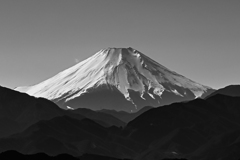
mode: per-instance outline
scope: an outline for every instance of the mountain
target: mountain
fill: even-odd
[[[15,134],[5,138],[0,139],[0,153],[9,150],[15,150],[21,153],[25,154],[29,154],[44,153],[51,156],[56,156],[60,154],[68,154],[77,157],[82,155],[86,153],[116,157],[120,156],[116,152],[114,146],[118,145],[111,145],[111,136],[108,134],[111,133],[112,128],[106,128],[91,120],[86,118],[86,119],[79,120],[68,116],[59,116],[48,120],[43,120],[36,123],[32,125],[27,129],[20,133]]]
[[[134,159],[145,160],[150,160],[168,158],[184,158],[188,160],[219,160],[217,159],[226,160],[239,160],[240,158],[240,97],[233,97],[217,94],[205,100],[201,99],[197,99],[187,102],[177,103],[157,108],[150,109],[129,123],[122,133],[122,136],[129,137],[127,138],[137,143],[144,148],[140,154]]]
[[[30,160],[43,160],[41,159],[48,160],[129,160],[127,159],[119,159],[111,157],[97,155],[91,154],[85,154],[80,157],[74,157],[68,154],[61,154],[57,156],[50,156],[44,153],[40,153],[31,155],[25,155],[15,151],[7,151],[0,154],[0,159],[3,160],[15,159],[17,156],[19,159]]]
[[[109,109],[119,111],[135,112],[145,106],[156,106],[168,104],[175,102],[190,100],[200,97],[205,97],[214,90],[209,87],[205,86],[191,80],[163,66],[142,53],[132,48],[109,48],[101,50],[85,60],[77,64],[38,84],[31,86],[19,87],[15,89],[36,97],[43,97],[53,101],[61,107],[66,109],[85,108],[89,108],[93,110]]]
[[[50,156],[56,156],[62,154],[67,154],[72,156],[81,158],[84,154],[88,154],[105,157],[112,157],[118,159],[150,160],[171,159],[203,160],[238,160],[240,156],[240,97],[234,97],[218,94],[206,99],[197,99],[187,102],[183,102],[150,109],[140,115],[132,121],[128,123],[126,127],[122,128],[114,127],[105,127],[87,118],[77,119],[67,115],[59,116],[46,120],[42,120],[33,124],[23,131],[0,139],[0,152],[4,152],[8,150],[14,150],[23,154],[33,154],[44,153]]]
[[[110,139],[109,133],[113,133],[117,130],[121,131],[122,127],[126,125],[125,123],[106,113],[100,113],[87,109],[65,110],[58,107],[55,103],[43,98],[38,98],[3,87],[0,86],[0,153],[11,150],[15,150],[25,154],[33,154],[42,152],[49,155],[57,155],[65,152],[71,155],[80,156],[85,153],[81,145],[87,144],[91,141],[98,143],[104,143],[104,137]],[[81,151],[72,152],[71,147],[73,146],[74,149],[78,149]],[[79,145],[77,139],[81,140]],[[105,152],[103,147],[103,153],[99,153],[100,155]],[[115,152],[113,147],[111,151]],[[63,147],[66,143],[66,148]],[[109,154],[113,157],[114,154]],[[122,126],[119,128],[115,126]],[[72,141],[74,144],[71,146]]]
[[[217,94],[221,94],[235,97],[240,97],[240,85],[230,85],[228,86],[227,86],[223,88],[221,88],[215,91],[206,97],[207,98],[208,98]]]
[[[25,93],[22,93],[0,86],[0,138],[14,134],[22,131],[32,125],[42,120],[48,120],[58,116],[62,116],[64,115],[80,120],[87,118],[94,120],[97,123],[106,127],[116,126],[123,127],[127,124],[109,114],[105,113],[96,112],[89,109],[64,110],[60,108],[53,102],[43,98],[37,98],[29,95]]]
[[[133,113],[131,113],[123,111],[107,110],[103,110],[105,109],[98,111],[101,112],[106,113],[113,116],[126,123],[130,122],[131,121],[140,115],[148,110],[149,110],[154,107],[147,106],[145,107],[144,107],[138,111]]]
[[[71,113],[71,116],[74,117],[78,118],[79,115],[90,119],[95,121],[103,126],[108,127],[113,126],[113,125],[118,127],[122,127],[126,126],[126,123],[130,121],[124,121],[124,118],[122,121],[121,117],[116,116],[106,112],[106,113],[103,112],[93,111],[89,109],[85,108],[77,108],[79,109],[72,110],[68,110],[65,112]],[[134,116],[132,116],[133,118],[131,119],[134,119]],[[130,114],[129,112],[128,114]]]
[[[52,118],[58,116],[64,115],[63,110],[59,108],[56,104],[46,99],[42,98],[37,98],[29,96],[28,94],[22,93],[3,87],[0,86],[0,137],[8,136],[15,133],[20,132],[39,121],[43,120],[47,120]]]

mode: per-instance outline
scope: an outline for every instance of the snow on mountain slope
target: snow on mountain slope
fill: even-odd
[[[209,87],[208,87],[195,82],[165,67],[138,51],[132,48],[109,48],[101,50],[85,60],[68,69],[61,72],[51,78],[33,86],[27,87],[19,87],[15,90],[25,92],[36,97],[42,97],[61,103],[62,106],[76,108],[77,106],[82,107],[80,100],[78,104],[74,103],[74,107],[66,105],[71,101],[86,94],[89,94],[100,88],[106,91],[107,90],[121,93],[127,101],[132,102],[127,105],[134,105],[135,109],[139,109],[143,106],[139,107],[138,103],[134,101],[134,97],[139,96],[144,101],[144,105],[148,104],[156,105],[167,104],[177,101],[185,100],[201,97],[213,90]],[[166,103],[161,103],[164,92],[176,96],[178,100],[173,99]],[[149,101],[149,97],[154,103],[148,103],[145,101]],[[107,99],[106,102],[101,102],[108,104]],[[104,104],[102,109],[105,109]]]

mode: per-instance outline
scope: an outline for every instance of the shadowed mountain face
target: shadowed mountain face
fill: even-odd
[[[22,131],[31,125],[36,123],[37,122],[43,120],[47,120],[52,118],[58,116],[64,115],[63,110],[58,107],[57,105],[50,101],[42,98],[38,98],[32,97],[24,93],[20,93],[7,88],[1,87],[0,88],[0,131],[0,137],[8,136],[9,135]]]
[[[146,106],[151,106],[155,107],[182,101],[191,100],[199,97],[203,98],[208,95],[214,90],[209,87],[202,85],[187,78],[165,67],[138,51],[132,48],[108,48],[99,51],[94,55],[70,68],[59,73],[51,78],[33,86],[27,87],[19,87],[15,90],[28,93],[30,95],[37,97],[43,97],[53,101],[63,108],[89,108],[93,110],[109,109],[118,111],[135,112]]]
[[[165,156],[195,160],[207,159],[208,160],[221,158],[225,160],[237,158],[240,158],[240,97],[232,97],[221,95],[216,95],[206,100],[197,99],[186,103],[176,103],[171,105],[149,110],[129,123],[124,134],[134,141],[148,147],[139,155],[140,159],[150,159],[157,156],[160,159]]]
[[[130,113],[123,111],[107,110],[101,110],[98,112],[101,112],[109,114],[117,118],[126,123],[127,123],[131,121],[145,112],[153,108],[154,107],[145,106],[147,107],[144,107],[140,110],[138,112]]]
[[[78,118],[79,116],[83,116],[87,118],[91,119],[103,126],[106,127],[115,126],[119,127],[123,127],[131,120],[127,121],[124,121],[119,118],[116,116],[112,115],[108,113],[92,111],[92,110],[84,108],[77,108],[79,109],[71,110],[66,110],[67,113],[71,113],[71,117],[75,117]],[[127,113],[126,111],[125,113]]]
[[[31,155],[24,155],[16,151],[7,151],[5,152],[0,154],[0,159],[3,160],[16,159],[14,158],[18,157],[18,159],[29,160],[130,160],[128,159],[120,159],[112,157],[103,156],[91,154],[85,154],[79,157],[74,157],[68,154],[61,154],[57,156],[50,156],[44,153],[39,153]]]
[[[45,153],[49,155],[55,156],[62,153],[66,153],[75,156],[80,156],[85,153],[93,153],[103,155],[110,155],[114,157],[114,154],[108,151],[111,147],[111,143],[105,143],[110,140],[109,134],[111,129],[105,128],[93,121],[89,119],[85,119],[79,120],[65,116],[60,116],[47,121],[41,121],[33,125],[23,132],[19,134],[12,135],[11,138],[0,139],[0,151],[9,150],[16,150],[23,153],[30,154],[41,152]]]
[[[212,93],[205,98],[208,98],[217,94],[221,94],[235,97],[240,97],[240,85],[230,85],[228,86],[227,86],[223,88],[217,90]]]
[[[37,123],[38,121],[51,119],[58,116],[68,115],[69,116],[80,120],[84,118],[94,119],[98,123],[107,127],[114,125],[117,126],[125,126],[125,123],[114,117],[108,114],[100,113],[85,109],[80,109],[72,111],[73,110],[64,111],[66,110],[61,109],[54,103],[46,99],[42,98],[38,98],[32,97],[27,94],[18,92],[4,87],[0,87],[0,128],[4,128],[0,132],[0,137],[8,136],[9,135],[22,131],[31,125]]]
[[[218,94],[204,100],[198,99],[192,101],[173,104],[156,108],[149,109],[127,124],[125,128],[111,127],[104,127],[95,121],[84,117],[79,119],[71,114],[55,115],[50,118],[40,120],[23,130],[11,135],[0,138],[0,152],[11,150],[15,150],[24,154],[33,154],[41,152],[51,155],[56,155],[64,153],[77,157],[86,153],[121,159],[124,158],[140,160],[178,159],[197,160],[234,160],[240,158],[240,97],[232,97]],[[12,111],[3,111],[1,115],[11,115]],[[7,100],[6,95],[2,104],[7,104],[11,98]],[[21,94],[13,91],[12,90],[10,96]],[[7,126],[1,125],[0,130],[3,131]],[[7,108],[16,107],[15,103],[11,103],[13,104]],[[4,93],[10,92],[10,90],[3,89]],[[35,114],[41,113],[41,109],[38,109]],[[46,106],[38,107],[47,110]],[[60,110],[60,112],[70,112],[65,110]]]

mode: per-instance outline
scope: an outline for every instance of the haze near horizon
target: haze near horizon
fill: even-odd
[[[235,0],[229,1],[162,1],[158,0],[146,1],[141,0],[123,1],[103,0],[105,1],[90,0],[76,1],[70,0],[66,1],[62,0],[43,0],[39,1],[35,0],[2,0],[0,3],[0,19],[1,23],[0,32],[0,73],[1,77],[0,81],[0,85],[12,88],[19,86],[26,86],[35,84],[53,76],[59,72],[91,56],[101,49],[109,47],[130,47],[134,48],[168,68],[195,81],[213,88],[220,88],[227,85],[240,83],[240,75],[238,74],[240,67],[239,63],[240,57],[240,22],[239,18],[240,12],[240,2]]]

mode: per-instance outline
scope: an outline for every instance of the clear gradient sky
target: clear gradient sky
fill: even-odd
[[[240,0],[205,0],[0,0],[0,85],[11,88],[18,86],[33,85],[53,76],[59,72],[94,54],[98,50],[109,47],[132,47],[136,49],[162,64],[166,67],[202,84],[215,88],[219,88],[231,84],[240,84]]]

